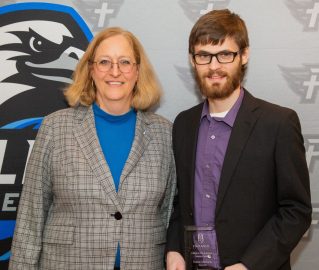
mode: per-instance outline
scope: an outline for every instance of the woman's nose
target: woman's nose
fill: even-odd
[[[118,76],[121,72],[119,68],[119,67],[118,63],[112,63],[111,69],[110,72],[113,76]]]

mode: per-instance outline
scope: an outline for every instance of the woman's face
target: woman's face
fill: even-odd
[[[91,73],[93,79],[96,87],[96,101],[101,108],[110,113],[122,114],[129,111],[133,94],[133,90],[138,77],[138,66],[137,66],[132,47],[125,37],[121,35],[117,35],[108,38],[101,42],[99,46],[97,47]]]

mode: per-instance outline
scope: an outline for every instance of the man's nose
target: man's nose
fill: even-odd
[[[213,56],[211,61],[209,65],[209,68],[213,70],[220,68],[220,64],[217,58],[217,56]]]

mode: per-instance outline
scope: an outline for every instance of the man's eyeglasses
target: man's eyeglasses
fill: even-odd
[[[226,51],[222,51],[215,54],[208,53],[206,52],[202,52],[195,54],[193,54],[193,58],[196,64],[199,65],[205,65],[210,64],[214,56],[217,60],[220,63],[224,64],[228,63],[232,63],[237,55],[241,52],[239,51],[235,52],[224,50]]]
[[[133,69],[136,64],[129,59],[119,59],[117,63],[113,62],[109,59],[102,59],[95,61],[91,61],[92,64],[96,64],[97,69],[101,72],[108,72],[115,64],[118,65],[119,70],[123,73],[130,73]]]

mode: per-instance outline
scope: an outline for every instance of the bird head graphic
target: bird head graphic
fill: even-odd
[[[46,4],[44,9],[34,3],[30,6],[24,3],[25,9],[21,9],[20,4],[10,6],[20,6],[18,10],[0,14],[0,60],[1,64],[0,73],[0,116],[0,128],[6,127],[10,124],[23,119],[39,119],[51,112],[67,106],[64,99],[63,90],[68,84],[72,83],[71,77],[76,65],[83,54],[92,36],[86,29],[83,30],[72,14],[66,12],[67,8],[60,5]]]

